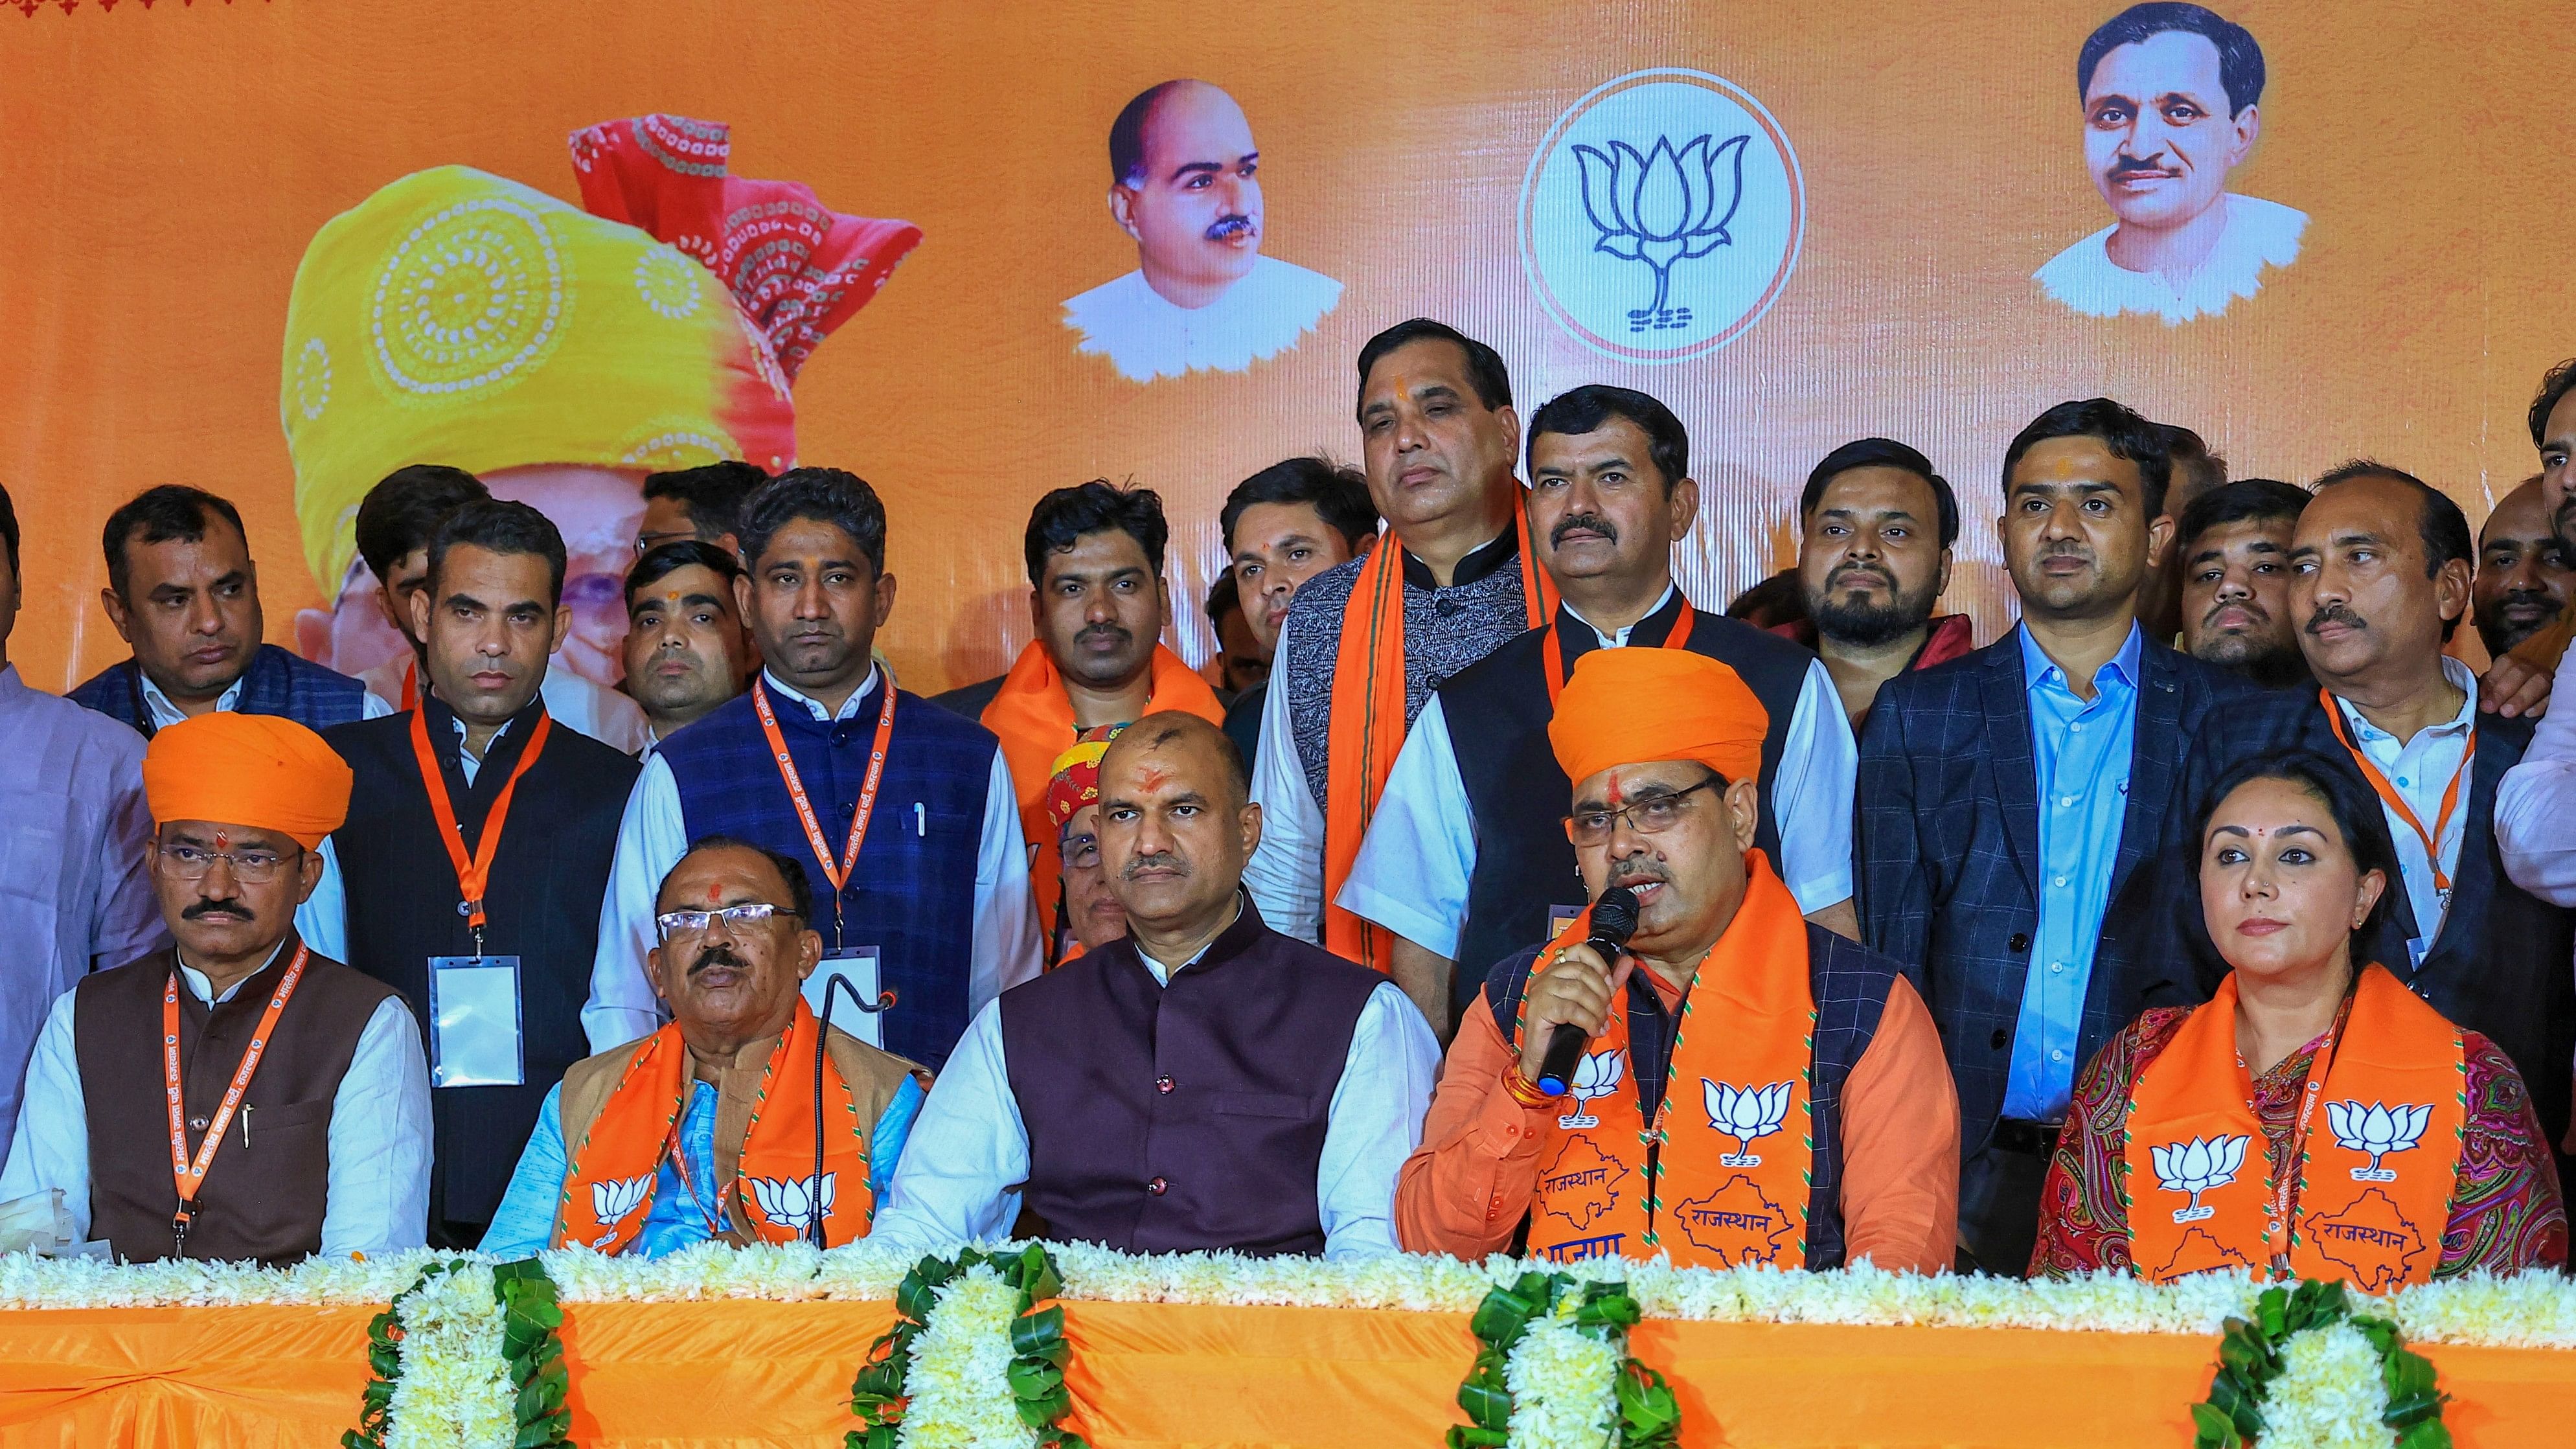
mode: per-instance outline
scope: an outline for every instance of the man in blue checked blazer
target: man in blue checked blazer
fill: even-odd
[[[2201,995],[2162,898],[2172,889],[2164,864],[2185,824],[2184,764],[2215,710],[2252,687],[2144,636],[2136,621],[2136,595],[2149,561],[2171,541],[2163,507],[2170,466],[2162,429],[2112,400],[2095,399],[2053,406],[2019,434],[2005,453],[2000,540],[2023,607],[2023,623],[1994,644],[1934,669],[1898,676],[1885,685],[1860,742],[1857,893],[1866,944],[1913,967],[1940,1031],[1962,1102],[1961,1264],[2008,1275],[2026,1271],[2035,1234],[2040,1189],[2077,1073],[2110,1035],[2145,1006],[2194,1002]]]

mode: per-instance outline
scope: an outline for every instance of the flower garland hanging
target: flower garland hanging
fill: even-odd
[[[554,1286],[538,1259],[496,1265],[461,1257],[434,1261],[368,1325],[368,1360],[372,1377],[363,1394],[359,1426],[341,1436],[344,1449],[454,1449],[569,1449],[568,1377],[558,1331],[563,1321]]]
[[[851,1407],[864,1426],[846,1435],[846,1449],[1091,1449],[1082,1436],[1058,1426],[1072,1405],[1063,1370],[1071,1352],[1063,1334],[1062,1276],[1045,1247],[1033,1243],[1017,1253],[999,1254],[968,1248],[951,1260],[924,1256],[896,1287],[896,1325],[874,1343],[852,1383]]]
[[[2313,1446],[2394,1446],[2398,1449],[2450,1449],[2452,1439],[2440,1416],[2448,1396],[2439,1392],[2431,1362],[2404,1347],[2398,1325],[2384,1318],[2355,1315],[2342,1282],[2303,1281],[2294,1290],[2277,1286],[2262,1291],[2249,1318],[2228,1318],[2220,1342],[2220,1365],[2206,1400],[2193,1406],[2194,1449],[2240,1449],[2252,1442],[2273,1449]]]
[[[1627,1333],[1643,1316],[1624,1280],[1577,1281],[1571,1274],[1532,1272],[1488,1291],[1470,1323],[1481,1347],[1457,1398],[1472,1422],[1448,1430],[1447,1449],[1596,1449],[1609,1444],[1634,1449],[1676,1449],[1680,1411],[1673,1392],[1660,1373],[1627,1355]]]

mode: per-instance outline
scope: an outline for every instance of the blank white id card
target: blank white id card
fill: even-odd
[[[433,1087],[524,1086],[519,957],[513,956],[445,956],[429,958],[431,1075]]]
[[[833,978],[846,980],[850,985],[832,994],[834,1008],[828,1023],[873,1046],[883,1048],[882,1013],[859,1011],[858,1004],[875,1005],[880,989],[880,951],[874,945],[826,951],[816,969],[803,983],[802,995],[818,1018],[824,1015],[826,993]]]

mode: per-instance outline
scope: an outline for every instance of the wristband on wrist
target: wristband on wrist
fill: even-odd
[[[1555,1099],[1547,1095],[1525,1077],[1520,1066],[1516,1063],[1507,1067],[1503,1074],[1503,1084],[1508,1096],[1526,1108],[1548,1108],[1556,1105]]]

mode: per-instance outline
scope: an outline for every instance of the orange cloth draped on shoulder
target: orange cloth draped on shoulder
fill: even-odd
[[[1404,593],[1400,540],[1385,537],[1364,565],[1343,613],[1328,721],[1323,895],[1324,945],[1336,954],[1386,973],[1391,969],[1393,936],[1387,929],[1339,907],[1334,901],[1353,867],[1379,798],[1409,729]],[[1528,624],[1535,630],[1552,620],[1558,599],[1553,583],[1536,563],[1525,508],[1517,500],[1514,511]]]
[[[573,1152],[557,1211],[553,1246],[583,1245],[614,1256],[640,1237],[694,1077],[689,1049],[676,1023],[666,1024],[636,1052],[596,1122]],[[813,1174],[816,1104],[810,1067],[821,1028],[814,1013],[799,999],[792,1024],[769,1059],[732,1183],[695,1188],[715,1195],[714,1211],[731,1223],[748,1224],[756,1238],[773,1244],[799,1241],[805,1233],[775,1218],[800,1215]],[[827,1116],[821,1186],[827,1244],[835,1247],[865,1236],[873,1214],[866,1132],[850,1086],[826,1052],[821,1109]],[[587,1237],[574,1233],[571,1224],[595,1222],[604,1230]],[[798,1212],[771,1214],[771,1197]]]
[[[1056,762],[1081,734],[1055,662],[1040,641],[1026,644],[979,721],[998,738],[1012,777],[1026,842],[1032,849],[1030,880],[1042,939],[1054,941],[1061,894],[1061,865],[1056,835],[1046,804]],[[1212,689],[1167,646],[1156,645],[1146,713],[1181,710],[1223,727],[1224,708]]]

